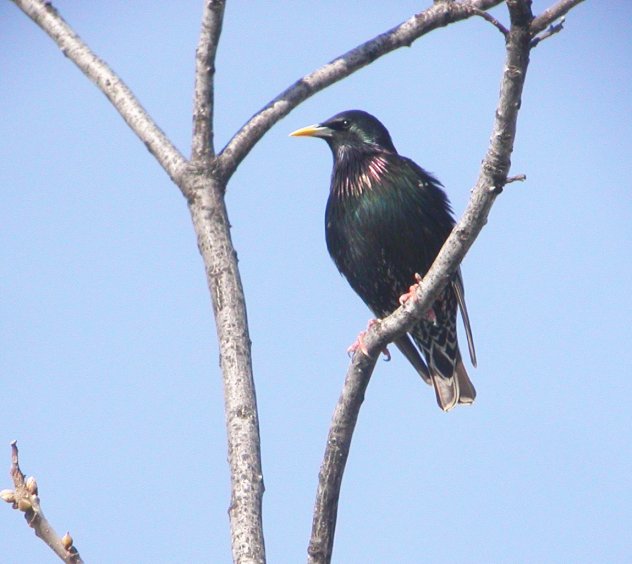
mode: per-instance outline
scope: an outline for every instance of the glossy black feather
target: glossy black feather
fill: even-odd
[[[325,216],[327,248],[336,265],[355,291],[378,317],[383,317],[393,312],[399,305],[399,298],[414,282],[416,273],[425,275],[454,226],[450,205],[439,181],[411,160],[398,154],[386,129],[378,120],[366,112],[354,110],[339,114],[317,126],[300,130],[296,134],[322,137],[330,146],[334,159],[330,193]],[[439,404],[446,411],[458,403],[472,403],[475,393],[462,362],[456,336],[456,318],[457,304],[465,308],[461,278],[458,272],[452,284],[448,285],[433,306],[434,318],[424,319],[409,333],[426,360],[427,368],[406,336],[395,342],[422,376],[434,384]],[[471,355],[474,363],[474,352],[467,313],[464,309]]]

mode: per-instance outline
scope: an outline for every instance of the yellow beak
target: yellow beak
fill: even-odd
[[[327,137],[331,136],[332,132],[330,128],[323,126],[319,124],[314,124],[299,129],[289,134],[289,136],[298,136],[321,137]]]

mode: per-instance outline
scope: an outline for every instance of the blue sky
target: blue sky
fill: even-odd
[[[512,174],[526,173],[528,181],[506,187],[463,267],[479,363],[470,373],[479,393],[475,405],[444,414],[436,407],[433,393],[396,353],[391,363],[378,363],[360,416],[343,485],[334,556],[338,563],[615,562],[632,560],[632,417],[626,403],[632,394],[630,264],[632,205],[632,53],[629,2],[587,2],[571,12],[564,31],[533,50],[515,146]],[[3,408],[0,412],[0,468],[9,468],[9,440],[18,439],[24,471],[37,476],[45,514],[59,530],[70,529],[86,562],[230,562],[227,509],[229,496],[221,379],[208,291],[183,197],[105,99],[36,26],[9,2],[0,3],[1,166],[0,327]],[[247,298],[260,414],[265,485],[264,512],[268,562],[304,562],[319,467],[329,421],[349,361],[344,352],[371,315],[338,274],[325,249],[323,219],[332,161],[325,142],[288,138],[289,131],[354,107],[376,114],[390,130],[397,149],[442,179],[458,216],[474,184],[491,130],[504,54],[500,33],[480,19],[434,32],[308,100],[265,135],[231,180],[227,200]],[[253,113],[299,77],[420,10],[427,2],[278,2],[273,6],[236,0],[229,2],[217,61],[216,144],[220,148]],[[81,37],[116,70],[182,152],[189,155],[194,55],[202,2],[138,2],[56,3]],[[0,510],[3,563],[57,561],[7,505]],[[10,485],[8,474],[1,472],[0,489]],[[552,2],[534,1],[536,13]],[[503,7],[494,12],[506,22]]]

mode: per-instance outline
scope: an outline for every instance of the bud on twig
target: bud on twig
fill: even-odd
[[[29,476],[26,481],[26,488],[29,493],[33,495],[38,495],[38,486],[36,481],[34,477],[33,476]]]
[[[5,489],[0,491],[0,499],[8,503],[15,503],[15,493],[13,490]]]
[[[73,540],[69,532],[66,532],[64,536],[62,537],[61,542],[63,546],[67,551],[71,548],[73,544]]]

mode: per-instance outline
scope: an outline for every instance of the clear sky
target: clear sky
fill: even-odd
[[[395,351],[392,363],[378,362],[359,420],[342,489],[334,559],[336,563],[632,562],[632,363],[630,359],[632,204],[632,4],[625,0],[586,3],[571,11],[564,31],[543,43],[532,54],[513,157],[512,174],[526,173],[528,181],[507,186],[462,268],[480,365],[469,371],[479,393],[475,405],[444,414],[436,406],[433,393]],[[37,477],[45,513],[58,530],[70,529],[87,563],[229,562],[228,488],[221,376],[208,292],[185,201],[105,98],[10,1],[0,2],[0,191],[0,390],[0,488],[9,487],[9,441],[18,438],[24,471]],[[305,559],[318,472],[329,422],[349,361],[344,351],[371,316],[337,272],[325,249],[323,220],[332,163],[323,141],[288,138],[288,132],[346,109],[362,108],[378,116],[391,131],[397,149],[440,177],[459,216],[475,182],[491,130],[504,54],[502,36],[479,18],[436,31],[310,99],[273,128],[256,147],[231,180],[227,201],[247,299],[260,413],[265,484],[264,517],[269,563],[297,563]],[[296,79],[429,5],[430,1],[265,3],[229,0],[217,64],[216,144],[219,148],[257,110]],[[193,68],[202,1],[56,2],[56,6],[92,49],[116,70],[184,154],[190,153]],[[10,564],[58,561],[8,506],[0,506],[0,561]],[[554,0],[534,1],[536,13]],[[504,6],[493,13],[507,22]]]

